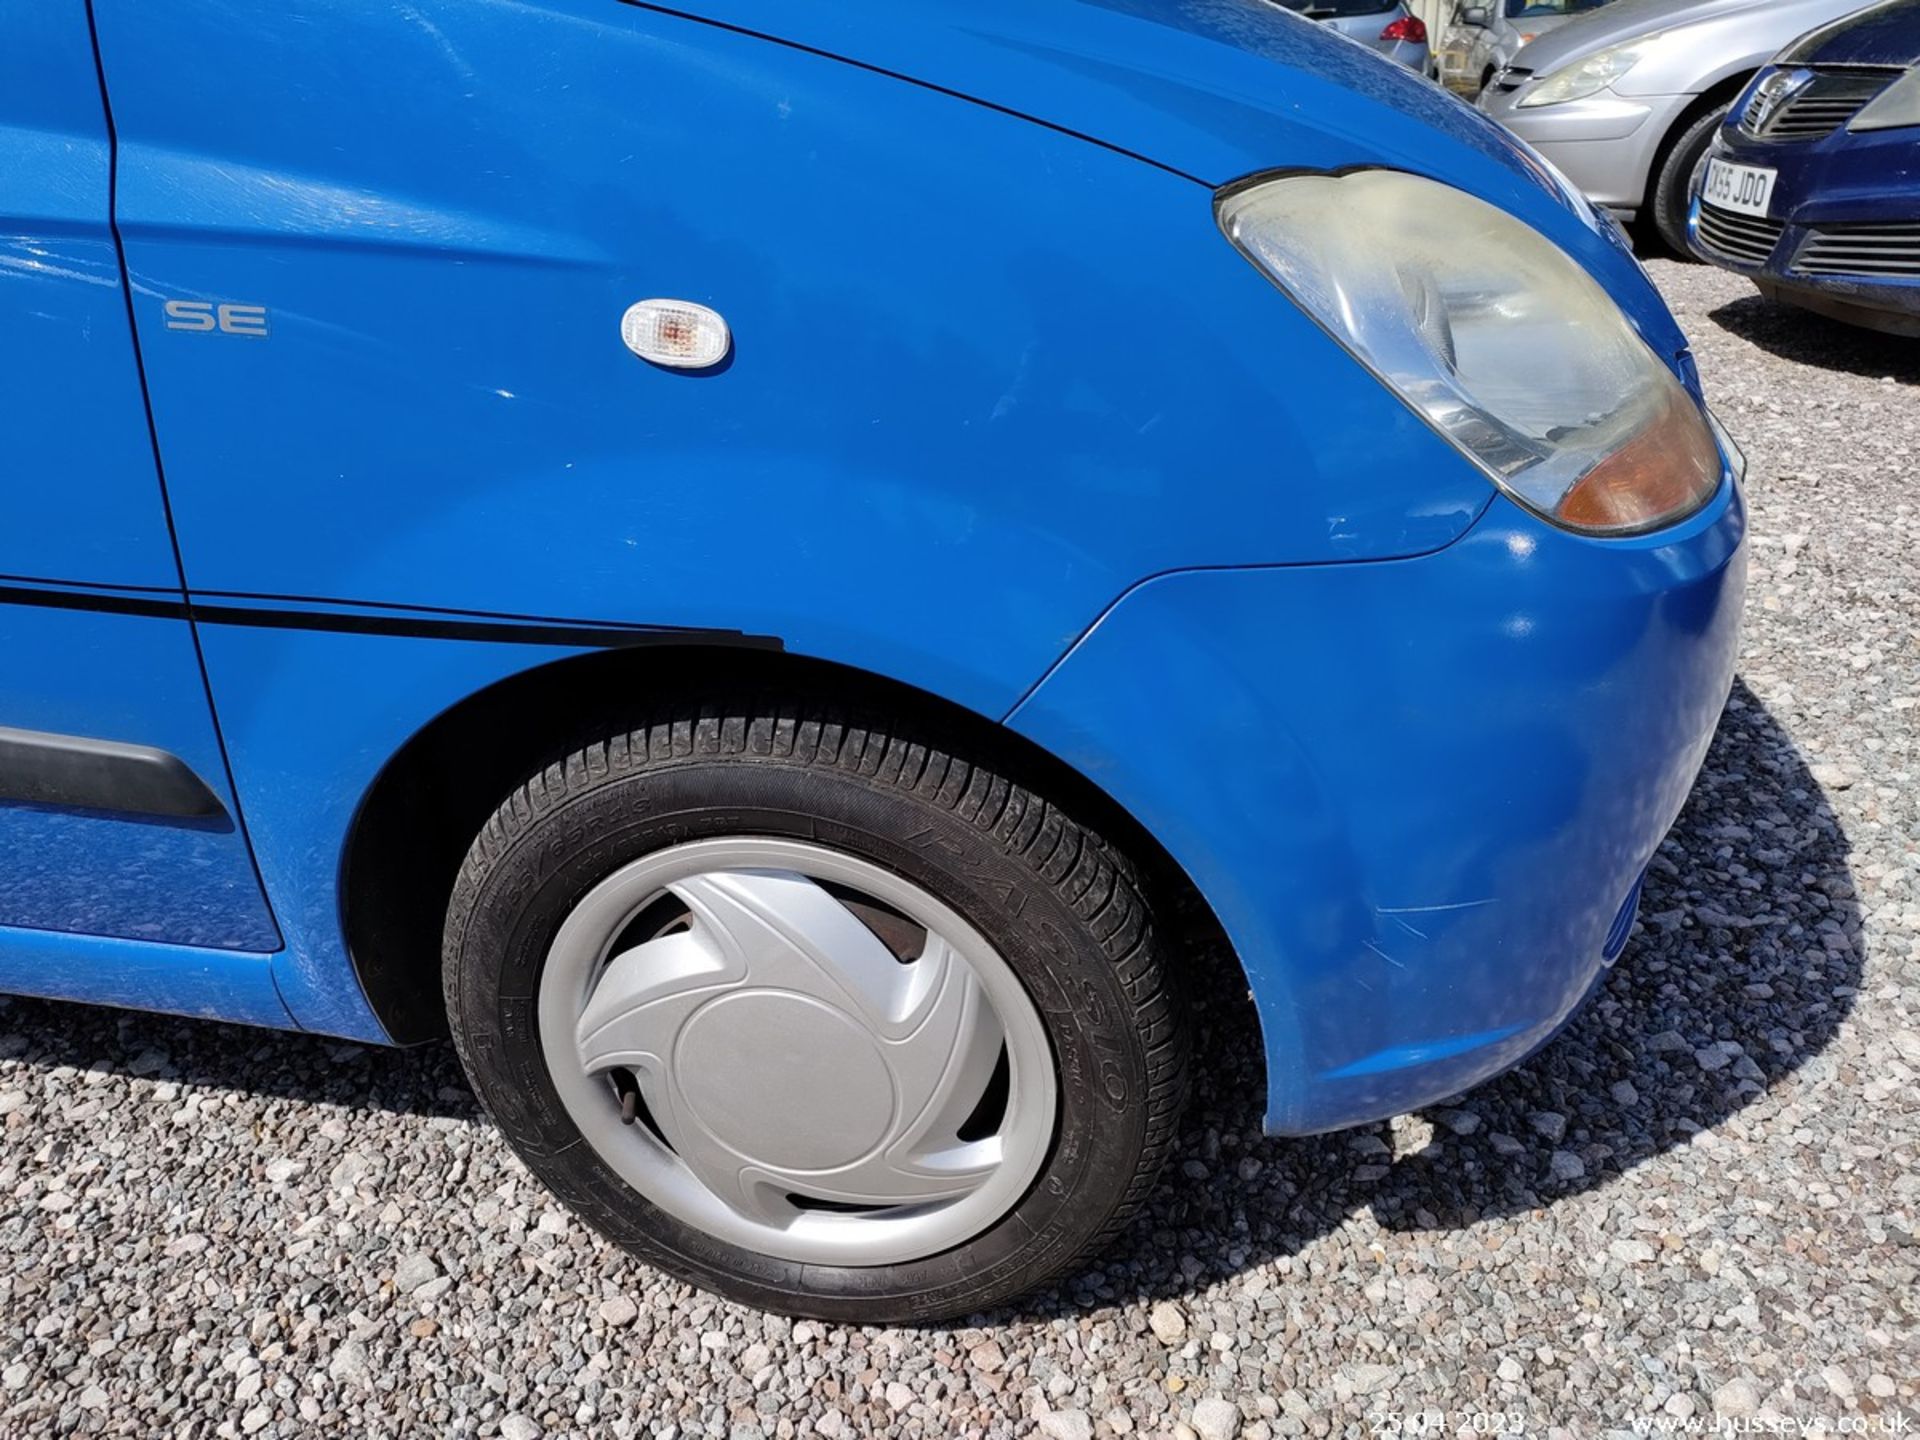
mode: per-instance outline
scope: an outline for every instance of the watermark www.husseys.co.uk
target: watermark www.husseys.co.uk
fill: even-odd
[[[1639,1436],[1791,1437],[1795,1440],[1828,1440],[1832,1437],[1909,1437],[1920,1440],[1920,1425],[1912,1414],[1904,1412],[1836,1415],[1680,1416],[1657,1414],[1639,1417],[1618,1428]],[[1427,1409],[1404,1412],[1373,1411],[1367,1414],[1368,1429],[1381,1440],[1409,1440],[1413,1437],[1449,1437],[1463,1433],[1484,1437],[1529,1437],[1548,1429],[1523,1412],[1453,1411]]]
[[[1629,1426],[1634,1434],[1648,1437],[1689,1435],[1724,1436],[1828,1437],[1841,1436],[1920,1436],[1920,1431],[1911,1415],[1902,1412],[1871,1415],[1768,1415],[1735,1417],[1723,1415],[1679,1417],[1661,1414],[1634,1419]]]

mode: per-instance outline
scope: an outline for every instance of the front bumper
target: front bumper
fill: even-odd
[[[1713,264],[1748,276],[1769,296],[1853,323],[1920,336],[1920,168],[1913,128],[1856,134],[1841,131],[1815,142],[1754,142],[1723,128],[1708,156],[1777,171],[1767,217],[1708,216],[1704,231],[1701,197],[1692,197],[1688,240],[1698,255]]]
[[[1710,507],[1668,531],[1632,540],[1587,540],[1553,528],[1502,497],[1461,541],[1427,557],[1375,563],[1179,572],[1143,583],[1127,594],[1011,717],[1012,725],[1095,779],[1155,833],[1212,904],[1246,969],[1265,1033],[1270,1132],[1305,1133],[1363,1123],[1441,1100],[1515,1063],[1550,1036],[1589,990],[1627,932],[1639,877],[1688,793],[1730,687],[1744,586],[1743,507],[1731,474]]]
[[[1654,157],[1672,125],[1695,96],[1621,96],[1608,89],[1581,100],[1540,107],[1523,107],[1518,103],[1537,85],[1534,79],[1509,90],[1499,80],[1480,95],[1479,108],[1529,144],[1563,172],[1584,195],[1625,219],[1631,219],[1646,201]]]

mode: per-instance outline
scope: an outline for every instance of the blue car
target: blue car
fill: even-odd
[[[648,1262],[762,1307],[868,1321],[979,1312],[1086,1261],[1126,1221],[1176,1140],[1190,1057],[1170,913],[1219,927],[1244,969],[1266,1045],[1267,1126],[1282,1135],[1357,1125],[1440,1100],[1514,1064],[1549,1038],[1622,951],[1647,863],[1688,793],[1730,685],[1744,580],[1736,455],[1711,426],[1684,336],[1611,225],[1499,128],[1384,58],[1261,0],[933,0],[800,7],[777,0],[413,0],[92,2],[9,6],[0,28],[0,359],[8,479],[0,490],[0,989],[392,1043],[451,1036],[482,1100],[526,1163],[576,1212]]]
[[[1802,36],[1756,76],[1731,110],[1699,173],[1688,233],[1693,250],[1711,263],[1750,277],[1764,295],[1835,319],[1899,335],[1920,336],[1920,0],[1889,0]]]

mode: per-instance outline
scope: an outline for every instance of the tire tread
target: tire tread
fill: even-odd
[[[1117,848],[1041,794],[904,726],[833,703],[780,696],[665,709],[643,722],[581,745],[531,776],[499,805],[477,835],[458,873],[449,906],[442,975],[453,1035],[463,1066],[474,1069],[456,981],[459,954],[484,880],[518,844],[536,842],[539,823],[576,797],[652,767],[726,759],[801,765],[913,794],[964,821],[1056,894],[1082,920],[1115,974],[1145,1052],[1149,1081],[1140,1102],[1143,1137],[1135,1169],[1107,1217],[1070,1256],[1048,1266],[1049,1277],[1079,1270],[1126,1227],[1157,1183],[1175,1144],[1189,1086],[1188,1032],[1158,942],[1140,871]]]

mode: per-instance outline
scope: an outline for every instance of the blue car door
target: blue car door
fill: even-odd
[[[64,2],[9,5],[0,16],[0,616],[0,989],[285,1023],[263,957],[279,944],[238,819],[183,592],[151,439],[111,210],[113,151],[85,5]]]

